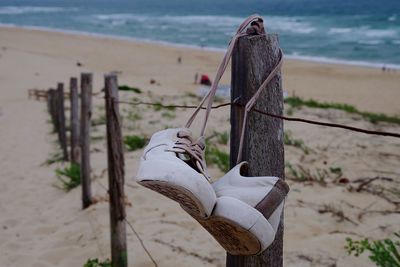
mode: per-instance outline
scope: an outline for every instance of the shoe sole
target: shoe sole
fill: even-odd
[[[213,216],[205,219],[201,218],[195,218],[217,241],[227,252],[233,255],[255,255],[260,253],[262,247],[260,242],[257,237],[248,230],[244,228],[230,220],[222,217]]]
[[[163,181],[151,180],[143,180],[138,183],[179,203],[182,208],[187,212],[203,226],[217,241],[226,251],[232,255],[243,255],[247,256],[259,254],[262,250],[263,246],[255,234],[252,233],[253,229],[259,228],[265,229],[264,225],[267,221],[261,213],[249,205],[249,215],[259,214],[258,219],[254,220],[249,226],[251,228],[244,227],[230,219],[230,216],[226,216],[222,217],[217,215],[205,216],[204,208],[202,206],[195,196],[188,190],[183,187],[171,184]],[[231,206],[222,205],[228,209],[233,207]],[[233,200],[246,205],[247,205],[238,200]]]
[[[201,202],[197,199],[195,195],[188,190],[183,187],[175,185],[170,185],[172,184],[166,182],[154,180],[144,180],[142,181],[138,181],[138,183],[145,187],[157,192],[179,203],[184,210],[194,217],[202,218],[206,217],[206,213],[204,208],[201,204]]]

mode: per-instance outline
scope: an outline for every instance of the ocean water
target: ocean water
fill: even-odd
[[[286,55],[293,57],[321,61],[355,64],[380,67],[384,65],[400,69],[400,0],[255,0],[203,0],[199,1],[189,0],[79,0],[0,0],[0,23],[7,25],[36,27],[95,34],[99,34],[192,46],[214,49],[222,49],[226,47],[236,28],[246,16],[255,13],[263,15],[267,32],[279,33],[280,43]]]

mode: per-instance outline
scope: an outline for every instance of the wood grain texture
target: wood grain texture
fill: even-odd
[[[123,267],[127,267],[127,254],[126,233],[125,216],[126,218],[124,196],[124,161],[122,137],[120,119],[118,100],[118,90],[117,77],[115,74],[105,75],[105,97],[107,129],[108,172],[109,178],[110,214],[111,240],[111,255],[113,266]]]
[[[67,142],[66,131],[65,110],[64,97],[64,84],[62,83],[58,83],[57,86],[57,95],[58,99],[57,101],[58,131],[59,140],[63,155],[63,159],[64,161],[68,161],[69,157],[68,152]]]
[[[279,48],[277,35],[269,35],[245,36],[240,38],[235,47],[232,59],[232,78],[231,101],[237,100],[240,104],[245,105],[279,61]],[[249,162],[248,176],[273,176],[284,177],[283,120],[262,115],[252,111],[248,116],[242,159]],[[233,256],[228,254],[226,265],[230,267],[237,266],[258,266],[281,267],[283,263],[283,214],[275,241],[265,252],[256,256]],[[280,73],[272,79],[257,101],[255,108],[270,113],[282,115],[283,108],[282,78]],[[230,157],[231,167],[235,166],[238,152],[240,136],[244,113],[244,108],[233,105],[231,109],[231,152]]]
[[[70,80],[70,123],[71,133],[70,137],[71,145],[71,149],[70,153],[71,157],[71,163],[76,164],[80,164],[80,158],[79,135],[79,102],[78,87],[78,83],[77,78],[72,77]]]
[[[81,73],[81,114],[80,135],[81,157],[81,164],[80,168],[81,172],[82,198],[82,205],[83,209],[87,208],[91,203],[91,177],[90,173],[91,169],[90,158],[90,130],[91,126],[92,106],[92,73]]]

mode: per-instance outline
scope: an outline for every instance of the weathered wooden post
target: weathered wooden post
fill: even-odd
[[[107,125],[108,163],[109,186],[110,208],[111,245],[111,249],[112,265],[116,267],[127,267],[127,256],[126,233],[125,216],[126,218],[124,196],[124,161],[122,137],[118,102],[118,87],[116,74],[110,74],[105,76],[105,97]]]
[[[87,208],[91,203],[91,178],[90,173],[91,169],[90,160],[90,129],[91,125],[92,105],[92,73],[81,73],[81,123],[80,128],[81,162],[80,168],[82,191],[82,205],[83,209]]]
[[[277,64],[280,57],[277,34],[242,36],[238,41],[233,52],[232,62],[231,101],[239,98],[238,103],[244,106]],[[249,112],[247,124],[242,159],[249,162],[248,175],[253,176],[273,176],[284,177],[283,121],[279,119],[268,117],[255,112]],[[275,241],[264,253],[256,256],[239,256],[227,255],[226,266],[230,267],[249,266],[253,267],[258,266],[279,267],[283,266],[283,215],[281,221]],[[277,74],[268,85],[260,96],[255,107],[263,111],[279,115],[283,114],[283,96],[281,82],[281,73]],[[236,163],[239,143],[244,114],[244,110],[242,106],[233,105],[231,109],[231,148],[230,160],[232,168]]]
[[[80,162],[80,158],[79,135],[79,106],[78,85],[77,78],[73,77],[71,77],[70,82],[70,103],[71,113],[70,124],[71,132],[70,130],[71,149],[70,153],[71,157],[71,163],[74,164],[79,164]]]
[[[56,90],[54,89],[49,89],[48,92],[48,100],[47,98],[48,111],[51,117],[51,119],[53,126],[53,132],[57,132],[56,119],[55,109],[56,105],[55,103],[56,99]]]
[[[35,91],[38,89],[28,89],[28,99],[30,99],[35,95]]]
[[[34,92],[35,98],[35,100],[40,100],[40,95],[39,90],[36,89]]]
[[[57,95],[58,99],[57,104],[58,113],[57,111],[58,119],[58,126],[59,124],[58,131],[59,139],[60,143],[63,153],[63,159],[64,161],[68,161],[68,154],[67,143],[66,132],[65,115],[64,94],[64,87],[63,83],[58,83],[57,86]]]
[[[59,114],[58,116],[59,110],[58,106],[59,99],[58,95],[59,93],[57,89],[52,89],[54,90],[53,95],[52,108],[54,119],[54,127],[55,131],[57,134],[58,136],[59,130]],[[59,139],[59,136],[58,137]]]

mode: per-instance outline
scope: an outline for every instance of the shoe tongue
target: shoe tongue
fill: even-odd
[[[192,137],[192,133],[191,130],[190,130],[187,128],[181,128],[183,129],[179,129],[179,131],[177,133],[177,137],[181,138],[185,138],[189,137],[190,138]]]

